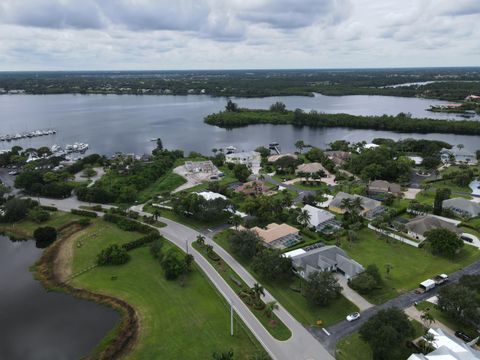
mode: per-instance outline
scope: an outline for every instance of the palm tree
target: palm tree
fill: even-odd
[[[265,290],[263,286],[261,284],[257,283],[255,283],[253,287],[251,289],[254,296],[254,298],[257,302],[260,301],[261,296],[263,296],[265,295],[264,290]]]
[[[297,220],[302,226],[306,228],[310,223],[311,216],[309,212],[306,210],[302,210],[298,216]]]
[[[347,232],[347,236],[349,243],[350,248],[352,244],[352,243],[356,241],[358,238],[357,234],[356,232],[352,230],[348,230]]]
[[[435,319],[431,313],[426,311],[423,311],[420,317],[425,327],[429,328],[435,321]]]
[[[265,310],[267,317],[271,318],[273,314],[274,310],[278,310],[279,309],[279,305],[278,305],[277,301],[274,300],[266,303],[266,307]]]
[[[159,209],[154,209],[153,214],[155,221],[159,220],[158,219],[161,215],[161,213]]]
[[[303,152],[301,151],[305,148],[305,144],[303,140],[299,140],[295,142],[294,146],[298,149],[301,154]]]
[[[457,147],[460,151],[461,150],[464,148],[464,145],[462,144],[458,144]]]
[[[343,198],[341,201],[340,207],[346,211],[346,212],[350,212],[352,208],[352,200],[349,198]]]
[[[428,332],[423,336],[424,342],[424,351],[427,352],[433,342],[434,340],[435,342],[435,336],[429,332]]]
[[[239,225],[241,224],[241,216],[237,214],[233,214],[235,215],[232,215],[231,220],[232,225],[236,228],[234,229],[237,230]]]
[[[196,240],[197,244],[201,246],[205,245],[205,239],[206,239],[204,235],[199,234],[198,236],[197,234]]]

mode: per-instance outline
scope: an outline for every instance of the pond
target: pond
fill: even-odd
[[[35,247],[35,241],[10,241],[8,237],[0,236],[0,321],[3,329],[0,339],[0,359],[11,360],[76,360],[89,354],[103,337],[113,328],[119,319],[119,315],[111,309],[91,302],[78,299],[67,294],[46,291],[40,283],[34,279],[34,274],[28,270],[39,258],[42,250]]]

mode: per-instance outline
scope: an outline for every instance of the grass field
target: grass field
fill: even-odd
[[[240,321],[236,321],[234,338],[229,335],[229,308],[210,283],[196,267],[188,276],[184,287],[177,281],[165,281],[160,264],[150,254],[147,246],[130,251],[131,259],[126,265],[98,267],[74,279],[73,285],[87,288],[94,291],[119,297],[134,306],[138,312],[141,323],[141,330],[137,345],[127,357],[129,359],[210,359],[214,351],[226,351],[233,348],[236,359],[254,359],[264,355],[264,351]],[[110,244],[119,244],[140,237],[140,234],[123,232],[99,219],[93,225],[86,229],[79,239],[82,243],[81,247],[74,246],[72,266],[74,271],[84,268],[93,262],[99,250]],[[170,243],[165,242],[164,251],[174,247]]]
[[[309,304],[305,298],[298,292],[291,289],[291,286],[298,288],[300,279],[294,278],[290,281],[283,282],[273,281],[264,281],[256,276],[262,285],[301,323],[307,325],[315,325],[318,320],[322,320],[323,326],[329,326],[342,320],[351,312],[358,311],[357,307],[342,296],[337,300],[327,307],[313,306]],[[249,263],[241,260],[232,253],[228,241],[229,231],[225,231],[216,235],[214,240],[240,262],[250,273],[254,274]]]
[[[151,185],[145,189],[141,191],[138,195],[138,199],[139,203],[143,203],[149,200],[155,196],[160,194],[164,192],[170,192],[182,185],[187,181],[181,176],[172,172],[169,172]]]
[[[26,219],[14,224],[6,224],[1,226],[7,231],[11,229],[13,234],[15,234],[17,230],[25,234],[32,239],[34,230],[39,227],[50,226],[57,228],[71,221],[77,220],[81,218],[80,216],[65,212],[57,211],[53,212],[49,212],[50,218],[47,222],[37,223],[27,218]]]
[[[342,248],[354,259],[366,267],[371,264],[377,265],[385,282],[384,288],[373,293],[365,296],[370,301],[374,303],[382,303],[403,293],[412,290],[417,287],[419,283],[439,273],[450,273],[455,271],[480,259],[480,250],[471,246],[465,246],[461,251],[453,260],[433,255],[426,249],[418,249],[391,239],[389,243],[384,240],[380,240],[372,230],[364,229],[358,232],[358,240],[350,247],[345,239],[342,244]],[[387,278],[385,264],[390,264],[394,266]]]
[[[207,253],[205,247],[199,246],[195,241],[192,246],[199,251],[212,265],[216,270],[235,292],[238,293],[249,290],[247,285],[230,266],[221,260],[215,261],[210,258]],[[288,340],[291,336],[291,332],[274,313],[270,319],[266,314],[264,310],[256,310],[253,306],[249,306],[252,312],[259,320],[262,324],[270,333],[274,337],[279,340]],[[240,282],[241,286],[238,286]]]
[[[361,339],[359,334],[360,333],[356,332],[344,338],[337,343],[336,356],[336,360],[372,360],[373,356],[372,351],[369,345]],[[413,340],[423,335],[424,335],[425,331],[422,324],[414,320],[410,321],[415,329],[415,334]],[[413,352],[405,346],[405,351],[403,359],[407,359]]]

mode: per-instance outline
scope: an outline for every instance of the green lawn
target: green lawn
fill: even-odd
[[[341,247],[354,259],[366,267],[371,264],[377,265],[385,281],[384,288],[373,293],[365,296],[370,301],[374,303],[382,303],[403,293],[415,289],[419,283],[439,273],[450,273],[472,263],[480,258],[480,251],[472,246],[466,246],[462,249],[460,254],[453,260],[433,255],[426,249],[420,249],[389,239],[389,244],[384,240],[379,239],[377,235],[372,230],[364,229],[358,232],[358,240],[349,246],[348,242],[344,240]],[[393,265],[390,275],[386,277],[385,264],[389,264]]]
[[[81,218],[80,216],[65,212],[57,211],[49,212],[51,218],[47,221],[42,223],[37,223],[27,218],[26,219],[12,225],[3,225],[4,229],[12,228],[15,232],[15,228],[16,228],[26,233],[29,237],[33,237],[33,233],[35,229],[39,227],[50,226],[57,228],[71,221],[77,220]]]
[[[256,276],[260,282],[300,323],[307,325],[315,325],[318,320],[322,321],[324,326],[329,326],[342,320],[350,313],[358,311],[357,307],[342,296],[337,300],[327,307],[313,306],[309,304],[305,298],[298,292],[291,289],[290,287],[298,288],[300,279],[294,278],[290,281],[283,282],[273,281],[264,281]],[[249,262],[243,261],[232,253],[228,242],[229,230],[217,234],[214,238],[215,241],[239,261],[248,271],[254,275]]]
[[[214,351],[226,351],[233,348],[236,359],[250,359],[265,352],[237,318],[234,337],[230,337],[230,314],[228,304],[223,300],[210,283],[196,267],[188,276],[184,287],[177,281],[165,281],[159,262],[150,255],[148,246],[130,251],[131,259],[126,265],[98,267],[74,279],[72,285],[119,297],[128,302],[137,309],[141,322],[141,332],[135,348],[126,358],[131,359],[210,359]],[[98,250],[109,244],[116,243],[120,244],[133,238],[137,238],[139,234],[123,232],[100,220],[96,220],[94,225],[88,228],[82,237],[84,241],[81,247],[74,246],[73,269],[80,269],[93,262]],[[173,247],[167,240],[163,251]]]
[[[187,182],[186,179],[179,175],[172,172],[169,172],[151,185],[146,188],[139,193],[137,198],[139,203],[143,203],[147,201],[155,196],[160,194],[164,192],[170,192]]]
[[[356,332],[344,338],[337,343],[336,354],[336,360],[372,360],[373,356],[372,351],[369,345],[360,338],[360,334]],[[425,334],[425,330],[422,324],[414,320],[410,321],[415,329],[415,334],[413,340]],[[407,359],[413,352],[405,346],[405,356],[402,358]]]
[[[224,263],[221,259],[217,261],[211,259],[208,255],[205,247],[201,247],[195,241],[192,246],[199,251],[210,263],[235,292],[239,294],[243,291],[248,291],[249,287],[228,264]],[[256,310],[253,306],[249,306],[250,309],[262,324],[270,333],[274,337],[279,340],[288,340],[291,336],[291,332],[275,314],[269,319],[264,310]],[[236,282],[240,282],[241,286]]]

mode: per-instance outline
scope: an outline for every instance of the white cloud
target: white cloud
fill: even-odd
[[[1,0],[0,5],[0,70],[47,69],[148,69],[205,68],[256,68],[430,66],[480,65],[480,0],[386,0],[382,1],[372,0],[175,0]]]

